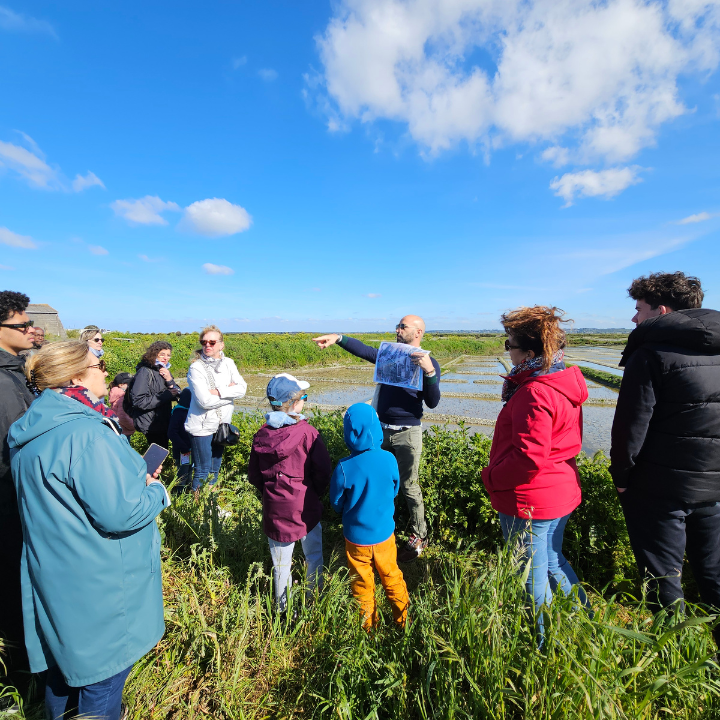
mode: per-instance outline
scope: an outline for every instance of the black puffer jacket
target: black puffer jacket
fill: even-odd
[[[130,392],[133,411],[132,415],[136,430],[144,434],[153,433],[167,433],[172,409],[172,400],[179,395],[180,389],[174,380],[166,382],[157,368],[150,366],[142,361],[137,365],[136,374]]]
[[[7,435],[11,424],[23,415],[34,399],[34,395],[27,387],[24,372],[24,358],[9,353],[0,349],[0,441],[2,445],[2,450],[0,458],[0,517],[18,514],[16,495],[10,469]]]
[[[720,501],[720,312],[706,308],[678,311],[652,318],[640,324],[630,335],[620,364],[626,367],[622,382],[612,430],[611,471],[616,486],[642,493],[648,500],[669,501],[680,505]]]

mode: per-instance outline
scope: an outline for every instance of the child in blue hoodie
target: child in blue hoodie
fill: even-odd
[[[330,488],[330,499],[332,506],[342,517],[352,592],[359,604],[363,615],[363,628],[368,631],[379,623],[375,599],[374,569],[376,570],[392,608],[394,620],[401,628],[406,624],[409,598],[406,584],[397,563],[397,549],[395,540],[394,501],[401,485],[396,458],[389,452],[382,450],[383,432],[376,412],[370,405],[358,403],[351,406],[344,416],[344,439],[351,452],[350,456],[340,460],[332,476]]]

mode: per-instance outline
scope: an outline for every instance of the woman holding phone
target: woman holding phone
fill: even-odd
[[[192,396],[185,427],[190,436],[194,468],[192,490],[197,492],[211,473],[214,477],[209,485],[214,485],[217,479],[222,460],[223,446],[212,443],[213,436],[221,423],[231,423],[234,399],[244,397],[248,386],[239,373],[233,360],[224,355],[223,333],[216,326],[212,325],[203,329],[200,334],[201,349],[196,351],[196,360],[191,364],[187,377]]]
[[[91,352],[86,342],[72,341],[48,344],[28,361],[25,371],[30,385],[40,394],[25,415],[11,426],[8,437],[12,471],[23,528],[22,576],[25,637],[32,673],[46,671],[46,717],[61,718],[66,712],[106,720],[120,719],[122,690],[133,664],[156,645],[164,631],[160,560],[160,537],[154,518],[171,503],[165,489],[156,476],[148,475],[145,461],[128,443],[112,410],[104,404],[106,372],[104,362]]]

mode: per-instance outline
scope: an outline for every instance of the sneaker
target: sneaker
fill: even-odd
[[[406,544],[398,551],[398,561],[403,562],[412,562],[419,557],[428,544],[428,538],[421,538],[415,534],[411,534]]]

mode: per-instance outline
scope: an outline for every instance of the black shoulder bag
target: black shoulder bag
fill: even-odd
[[[218,407],[216,410],[220,423],[212,438],[212,444],[218,446],[232,446],[238,443],[240,435],[238,428],[231,424],[222,422],[222,413]],[[213,371],[203,364],[211,390],[217,390],[213,376]]]

